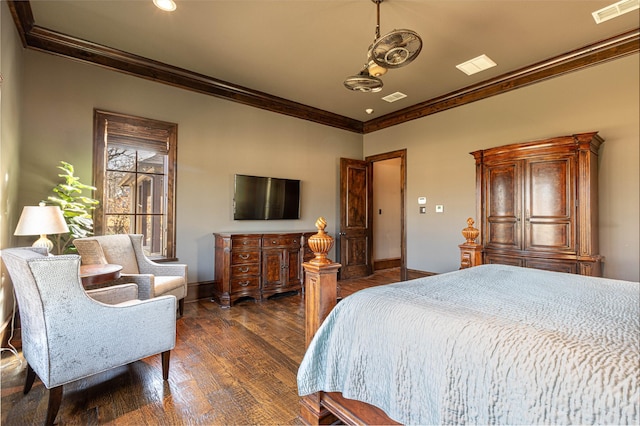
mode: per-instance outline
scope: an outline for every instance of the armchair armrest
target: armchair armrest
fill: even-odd
[[[146,274],[151,274],[161,276],[183,276],[186,281],[187,275],[187,265],[183,264],[157,263],[152,261],[147,258],[145,258],[138,263],[140,272]]]
[[[134,283],[129,283],[127,284],[123,284],[86,291],[87,294],[93,299],[102,303],[113,305],[132,300],[138,299],[138,286]]]
[[[149,299],[154,297],[153,291],[154,285],[154,275],[150,274],[121,274],[121,276],[116,280],[112,282],[117,284],[121,284],[136,283],[138,290],[138,299],[143,300]]]

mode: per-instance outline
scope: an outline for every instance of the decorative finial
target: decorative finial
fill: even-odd
[[[467,221],[468,227],[462,230],[462,234],[465,238],[467,244],[476,244],[476,239],[478,236],[480,232],[479,230],[473,227],[474,221],[471,217],[467,219]]]
[[[327,224],[326,220],[322,217],[319,217],[315,223],[319,233],[309,237],[308,244],[311,250],[314,252],[315,256],[309,263],[320,265],[334,263],[329,259],[327,258],[327,254],[333,246],[334,241],[332,237],[326,234],[324,230]]]

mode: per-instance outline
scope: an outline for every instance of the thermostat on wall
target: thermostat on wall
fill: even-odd
[[[423,205],[426,204],[426,197],[418,197],[418,203],[419,205]]]

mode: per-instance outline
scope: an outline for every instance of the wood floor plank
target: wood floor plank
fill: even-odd
[[[229,309],[221,309],[217,304],[206,300],[186,304],[184,316],[178,320],[176,347],[172,352],[168,383],[162,380],[160,355],[155,356],[65,385],[57,424],[170,425],[244,425],[253,424],[268,425],[297,424],[299,409],[296,380],[297,370],[304,354],[304,299],[299,293],[256,302],[251,299],[241,301]],[[22,389],[25,377],[25,363],[21,367],[16,361],[1,370],[0,424],[42,424],[47,410],[48,392],[37,378],[29,394],[23,396]],[[339,281],[343,298],[362,288],[399,281],[399,269],[378,271],[366,279]],[[12,361],[3,353],[2,366]]]

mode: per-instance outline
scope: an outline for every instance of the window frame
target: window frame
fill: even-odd
[[[105,210],[105,183],[108,157],[107,151],[109,135],[108,130],[110,123],[113,128],[117,128],[117,135],[132,139],[150,140],[154,143],[167,143],[167,169],[166,176],[167,182],[165,256],[151,256],[154,261],[176,261],[176,189],[177,167],[177,124],[124,114],[94,109],[93,176],[93,183],[96,188],[94,197],[101,202],[94,211],[94,234],[99,235],[104,234],[106,227]],[[142,141],[140,148],[145,147]]]

